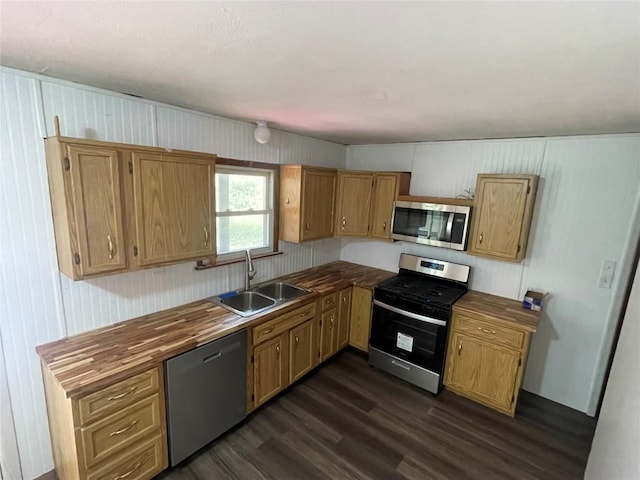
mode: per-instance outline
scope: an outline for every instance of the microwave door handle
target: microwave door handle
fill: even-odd
[[[406,317],[429,323],[441,326],[446,326],[448,322],[417,314],[400,309],[396,307],[391,306],[378,300],[374,300],[373,304],[378,306],[382,308]]]
[[[451,212],[453,213],[449,213],[448,218],[446,225],[446,233],[444,241],[449,242],[451,242],[452,234],[452,230],[455,214],[455,213]]]

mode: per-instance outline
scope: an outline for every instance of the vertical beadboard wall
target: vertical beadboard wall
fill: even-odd
[[[190,263],[76,282],[71,281],[57,271],[57,265],[42,138],[53,134],[53,116],[60,116],[62,135],[128,143],[212,152],[225,157],[275,163],[302,163],[341,168],[345,167],[346,147],[297,135],[274,131],[272,143],[264,146],[253,141],[253,125],[217,117],[14,70],[2,67],[2,122],[1,133],[2,162],[0,219],[1,273],[0,331],[15,425],[15,433],[24,479],[31,479],[53,468],[42,383],[35,346],[64,336],[82,332],[240,287],[243,282],[243,265],[237,264],[196,272]],[[257,282],[339,259],[341,240],[328,239],[297,245],[279,242],[283,255],[256,260]]]
[[[602,379],[602,370],[607,359],[620,295],[629,272],[626,263],[639,234],[637,218],[640,206],[640,135],[634,135],[419,143],[415,144],[351,146],[347,150],[347,167],[352,169],[375,170],[403,169],[412,172],[410,194],[455,197],[475,187],[477,173],[525,173],[541,175],[526,259],[518,264],[486,259],[455,251],[403,242],[391,244],[343,240],[341,259],[396,270],[399,255],[403,252],[466,264],[472,266],[471,288],[481,291],[520,300],[528,288],[550,292],[538,332],[534,335],[524,385],[527,390],[593,415]],[[599,267],[604,259],[619,262],[612,290],[598,288]],[[389,159],[397,161],[397,168]]]

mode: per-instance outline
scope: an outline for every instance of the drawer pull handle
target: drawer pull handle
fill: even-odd
[[[495,334],[496,332],[492,330],[481,328],[483,327],[477,327],[478,329],[479,330],[485,333],[490,334]]]
[[[268,328],[267,328],[263,330],[263,334],[265,334],[265,335],[270,333],[275,329],[272,327]]]
[[[127,472],[117,476],[112,480],[122,480],[128,477],[141,467],[143,464],[147,459],[145,458],[134,465],[131,470],[127,471]]]
[[[130,422],[130,424],[120,429],[110,433],[110,436],[116,436],[124,433],[128,431],[134,427],[138,422],[138,420],[133,420],[135,421]]]
[[[108,397],[107,401],[112,401],[121,399],[129,395],[134,392],[138,388],[134,386],[135,387],[132,387],[128,390],[122,393]]]

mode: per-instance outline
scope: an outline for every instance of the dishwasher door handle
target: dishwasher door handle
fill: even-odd
[[[229,346],[223,348],[217,352],[213,354],[207,356],[202,359],[202,363],[204,364],[222,357],[224,355],[232,352],[240,348],[241,344],[237,342]]]

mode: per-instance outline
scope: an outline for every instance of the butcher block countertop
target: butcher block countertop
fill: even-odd
[[[353,285],[369,289],[396,273],[346,262],[338,261],[285,276],[279,279],[308,289],[312,291],[267,311],[248,317],[242,317],[205,300],[190,303],[42,345],[36,348],[44,368],[48,369],[69,397],[77,397],[85,395],[141,372],[167,359],[239,330],[253,326],[292,310],[327,293]]]
[[[536,331],[540,318],[540,311],[533,311],[522,308],[522,303],[518,301],[484,293],[475,291],[469,291],[453,305],[454,312],[469,312],[477,315],[491,317],[491,319],[498,319],[503,322],[508,326],[518,328],[532,333]]]

